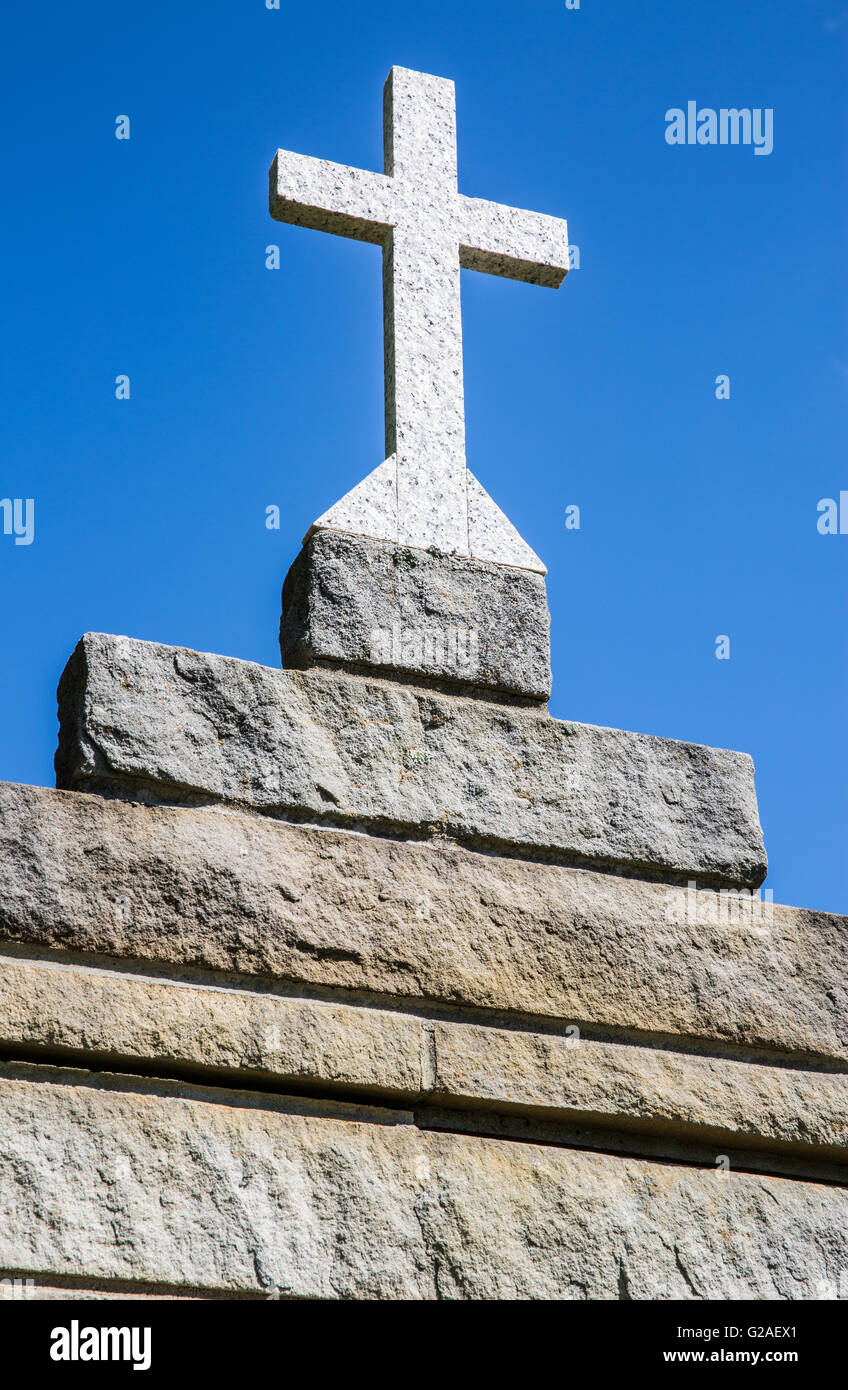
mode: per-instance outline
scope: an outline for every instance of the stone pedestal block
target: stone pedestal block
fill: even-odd
[[[525,570],[326,530],[313,533],[290,569],[283,587],[280,643],[284,667],[341,666],[409,677],[424,683],[448,683],[545,702],[550,695],[549,614],[543,575]]]
[[[69,662],[59,686],[60,742],[55,765],[60,787],[161,800],[203,799],[247,805],[266,813],[406,836],[450,838],[491,850],[527,853],[696,880],[699,886],[721,884],[757,886],[765,876],[766,862],[758,816],[751,759],[745,754],[553,719],[541,705],[517,708],[334,671],[280,671],[247,662],[119,637],[88,633]]]

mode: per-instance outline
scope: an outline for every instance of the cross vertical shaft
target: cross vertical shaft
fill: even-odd
[[[406,207],[383,246],[386,452],[396,456],[399,542],[415,546],[435,545],[448,553],[468,552],[465,439],[459,262],[454,212],[457,195],[457,150],[454,84],[447,80],[394,68],[384,89],[384,144],[386,176],[392,177]]]

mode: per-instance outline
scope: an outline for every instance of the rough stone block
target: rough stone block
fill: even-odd
[[[283,587],[280,638],[283,666],[304,670],[316,665],[379,669],[384,674],[404,674],[425,682],[451,682],[546,701],[550,694],[549,619],[544,577],[530,571],[401,546],[326,530],[313,533],[290,569]]]
[[[127,1065],[152,1061],[159,1067],[241,1073],[243,1085],[256,1080],[367,1089],[373,1098],[386,1092],[396,1101],[415,1099],[421,1092],[422,1035],[419,1021],[406,1015],[305,999],[291,999],[232,988],[139,978],[133,974],[62,963],[0,956],[0,1045],[77,1053],[99,1059],[116,1059]]]
[[[407,1114],[180,1085],[4,1064],[0,1069],[0,1266],[56,1279],[147,1281],[227,1293],[279,1293],[284,1297],[428,1299],[792,1299],[820,1297],[822,1285],[835,1287],[848,1262],[848,1195],[843,1188],[731,1171],[723,1180],[715,1172],[540,1145],[418,1130]]]
[[[591,1122],[689,1138],[705,1135],[735,1146],[804,1148],[838,1164],[848,1164],[848,1075],[797,1069],[614,1042],[549,1035],[531,1031],[437,1022],[433,1025],[433,1101],[442,1094],[451,1105],[466,1103],[496,1110],[507,1104],[549,1118],[553,1116],[583,1124]]]
[[[59,786],[173,800],[198,799],[230,801],[272,813],[403,835],[450,837],[482,848],[525,852],[710,883],[758,885],[767,870],[749,756],[650,736],[551,719],[544,708],[506,706],[333,671],[277,671],[247,662],[119,637],[88,633],[76,647],[59,685],[60,736],[56,767]]]
[[[632,1030],[643,1038],[670,1034],[786,1056],[797,1053],[843,1064],[848,1055],[848,918],[775,905],[767,918],[741,923],[725,911],[719,893],[704,893],[702,915],[686,912],[686,894],[654,882],[416,842],[298,826],[224,808],[159,808],[6,783],[0,785],[0,940],[160,962],[177,971],[189,966],[389,997],[559,1020],[591,1036],[599,1029]]]

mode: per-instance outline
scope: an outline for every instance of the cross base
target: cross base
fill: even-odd
[[[447,553],[545,575],[547,571],[544,564],[469,470],[465,470],[466,513],[458,530],[440,526],[441,499],[432,493],[429,506],[420,508],[413,516],[401,516],[398,504],[398,459],[393,454],[315,521],[304,539],[321,530],[333,530],[427,550],[431,549],[435,537],[446,534],[450,539],[438,547]]]

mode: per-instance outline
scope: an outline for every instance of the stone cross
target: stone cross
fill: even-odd
[[[458,193],[455,91],[451,81],[394,66],[384,90],[384,174],[378,174],[279,149],[270,169],[270,212],[278,220],[382,245],[383,252],[386,460],[310,528],[334,529],[544,572],[545,567],[466,468],[460,289],[460,268],[474,269],[556,288],[569,269],[566,221],[467,196]]]

